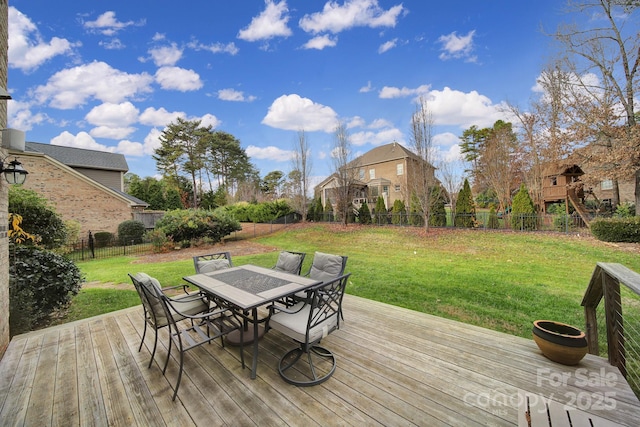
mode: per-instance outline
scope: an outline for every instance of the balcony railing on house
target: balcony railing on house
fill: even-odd
[[[636,394],[640,397],[640,275],[624,266],[616,263],[597,263],[582,302],[585,311],[586,325],[586,332],[590,353],[607,357],[610,363],[618,368]]]

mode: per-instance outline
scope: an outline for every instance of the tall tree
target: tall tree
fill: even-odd
[[[280,193],[280,188],[283,183],[284,172],[278,170],[270,172],[262,179],[261,184],[261,190],[270,200],[274,201],[279,197]]]
[[[333,168],[337,181],[334,189],[335,201],[335,209],[343,223],[346,225],[352,208],[352,202],[354,191],[354,185],[357,181],[358,165],[353,153],[351,141],[345,123],[341,121],[335,128],[334,137],[334,146],[331,155],[332,156]]]
[[[640,133],[637,127],[635,104],[639,92],[638,77],[640,70],[640,37],[637,20],[640,2],[633,0],[586,0],[582,1],[569,1],[569,6],[576,12],[587,18],[582,25],[573,24],[560,27],[554,35],[561,43],[567,56],[567,64],[574,71],[576,78],[575,84],[579,89],[582,96],[592,104],[590,118],[595,118],[617,114],[619,120],[615,126],[611,126],[611,120],[595,120],[595,124],[587,121],[580,122],[585,128],[593,128],[590,134],[592,143],[601,143],[602,149],[594,149],[588,160],[594,165],[608,165],[605,169],[601,170],[602,178],[616,180],[620,179],[635,178],[635,187],[636,215],[640,206]],[[612,98],[619,107],[620,113],[610,107]]]
[[[479,166],[479,173],[485,183],[495,191],[500,204],[500,209],[503,210],[509,205],[511,198],[511,190],[518,186],[520,178],[519,174],[520,170],[519,161],[517,154],[517,138],[512,129],[512,124],[498,119],[490,130],[481,150],[481,155],[478,162]]]
[[[185,173],[189,177],[192,185],[192,202],[194,208],[198,206],[198,173],[204,165],[205,136],[209,133],[211,127],[200,127],[201,121],[197,120],[190,121],[179,118],[174,122],[170,123],[163,131],[159,138],[161,145],[155,152],[153,157],[156,161],[158,169],[168,178],[176,180]]]
[[[306,220],[307,214],[308,195],[309,187],[309,179],[312,169],[311,152],[308,139],[304,130],[300,130],[297,136],[297,140],[293,152],[293,166],[292,171],[289,175],[294,190],[292,200],[294,208],[301,213],[303,220]]]
[[[411,119],[411,145],[416,158],[412,159],[413,165],[408,170],[407,181],[409,193],[414,195],[422,213],[423,217],[425,230],[429,229],[429,219],[432,202],[434,196],[433,191],[439,188],[439,184],[436,179],[432,160],[433,156],[433,128],[434,124],[433,115],[425,98],[420,97]]]
[[[480,156],[485,142],[491,129],[485,128],[480,129],[476,125],[472,125],[471,127],[465,130],[460,138],[460,149],[463,160],[469,163],[469,168],[465,171],[471,174],[472,180],[476,186],[481,185],[478,178],[480,170],[479,165]]]

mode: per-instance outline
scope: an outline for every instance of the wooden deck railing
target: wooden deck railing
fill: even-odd
[[[618,367],[636,393],[639,394],[640,387],[640,319],[640,275],[619,263],[604,263],[598,262],[595,268],[582,301],[585,310],[586,332],[590,354],[600,355],[600,345],[605,346],[599,339],[606,337],[606,353],[610,364]],[[598,307],[604,298],[603,315],[599,314]],[[598,324],[605,327],[605,331],[599,330]],[[623,303],[626,307],[626,311],[623,316]],[[621,284],[627,288],[621,288]]]

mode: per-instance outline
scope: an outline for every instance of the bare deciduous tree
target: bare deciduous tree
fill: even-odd
[[[310,153],[309,141],[303,129],[298,132],[296,143],[293,151],[292,170],[289,175],[293,190],[292,199],[294,207],[302,216],[302,220],[305,221],[307,216],[307,204],[309,181],[312,168],[312,163]]]
[[[579,122],[586,129],[596,124],[598,128],[590,134],[591,140],[601,142],[604,149],[596,149],[590,159],[594,165],[601,164],[609,165],[602,171],[611,179],[635,178],[636,215],[640,206],[640,137],[636,121],[635,100],[639,92],[638,77],[640,70],[640,40],[635,19],[640,8],[640,2],[625,0],[586,0],[578,2],[571,0],[568,3],[572,10],[594,19],[589,19],[589,24],[581,28],[574,24],[560,27],[553,36],[561,42],[567,56],[567,64],[575,74],[581,99],[589,101],[591,106],[582,117],[594,119],[608,117],[604,122],[597,120],[593,123],[584,120]],[[618,120],[611,120],[615,114]],[[597,76],[597,80],[593,79],[593,75]]]
[[[417,158],[409,160],[414,164],[408,170],[407,182],[410,197],[414,196],[422,212],[424,221],[425,230],[429,229],[429,218],[433,199],[441,195],[433,192],[439,192],[441,189],[435,176],[433,164],[433,130],[434,122],[432,113],[425,98],[420,97],[417,104],[411,119],[411,147]]]
[[[354,156],[349,135],[346,126],[344,122],[339,122],[335,130],[334,137],[334,147],[332,151],[331,156],[337,181],[336,186],[333,190],[335,198],[335,208],[338,215],[346,226],[349,217],[349,213],[352,208],[352,202],[354,191],[354,185],[357,180],[358,168],[357,161]]]

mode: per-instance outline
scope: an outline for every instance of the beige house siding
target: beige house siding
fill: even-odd
[[[132,219],[132,207],[127,199],[99,184],[94,182],[83,175],[40,153],[20,153],[19,158],[25,169],[30,172],[23,188],[30,189],[47,198],[64,220],[74,220],[79,222],[81,226],[80,236],[87,236],[89,232],[106,231],[115,233],[119,224],[124,221]]]
[[[8,183],[2,178],[0,185],[0,359],[3,356],[9,343],[9,285],[8,238],[7,234],[8,224]],[[8,64],[7,62],[8,44],[8,4],[6,0],[0,0],[0,88],[7,89]],[[7,101],[0,101],[0,128],[5,129],[7,124]],[[5,149],[0,149],[0,155],[3,159],[8,155]],[[2,137],[0,134],[0,142]]]
[[[82,174],[100,183],[109,188],[116,189],[120,191],[124,191],[123,184],[123,179],[124,173],[117,171],[112,171],[92,169],[86,168],[74,167],[73,169]]]

